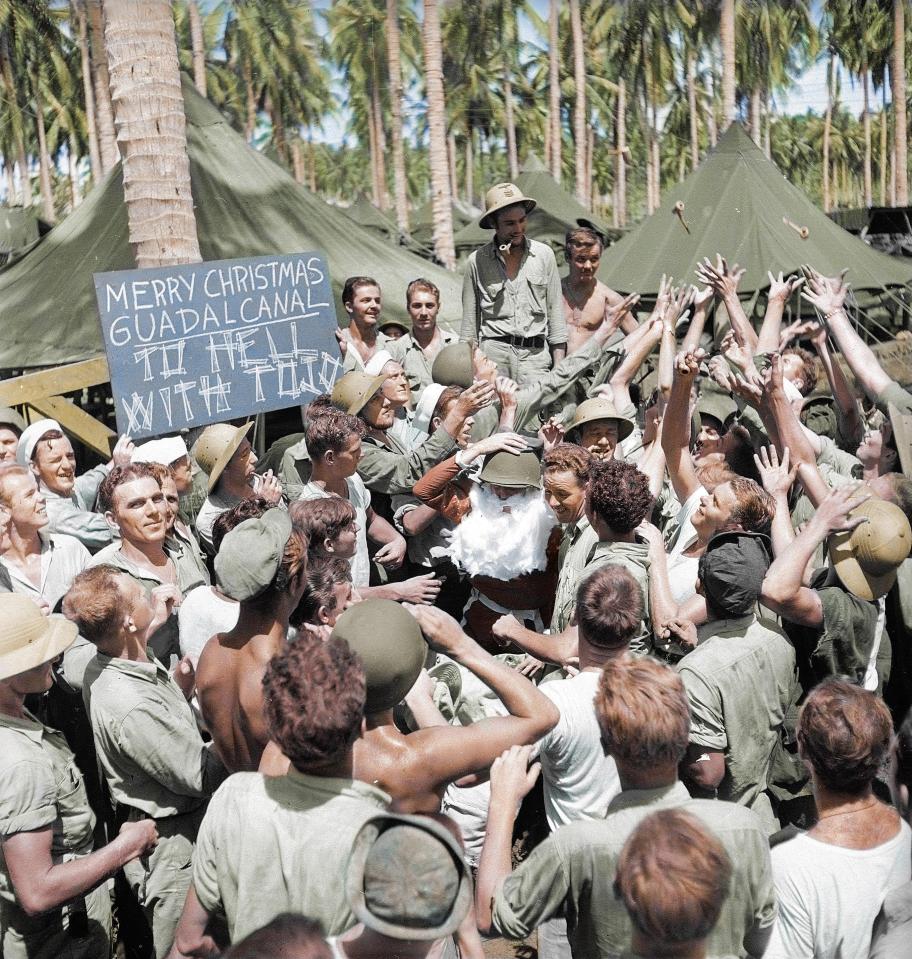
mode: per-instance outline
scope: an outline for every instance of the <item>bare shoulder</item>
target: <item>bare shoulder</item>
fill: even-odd
[[[596,285],[596,295],[602,298],[604,302],[611,306],[616,306],[622,302],[624,298],[621,294],[611,288],[599,280]]]

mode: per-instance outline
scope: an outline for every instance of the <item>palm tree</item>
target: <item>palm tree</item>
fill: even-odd
[[[450,179],[447,161],[446,126],[446,106],[443,82],[443,59],[440,22],[436,0],[423,0],[423,13],[422,36],[424,57],[429,136],[429,156],[433,218],[433,242],[436,256],[447,269],[455,270],[455,253],[453,239],[452,208],[452,197],[450,193]]]
[[[574,130],[576,180],[576,199],[586,207],[589,203],[589,197],[587,193],[586,160],[587,117],[586,112],[586,68],[579,0],[570,0],[570,17],[573,45],[574,81],[575,89]]]
[[[400,60],[400,41],[397,0],[386,0],[386,22],[391,124],[391,135],[393,155],[395,210],[400,237],[409,236],[409,227],[407,186],[402,129],[402,68]]]
[[[562,166],[561,151],[562,139],[559,38],[559,0],[550,0],[549,5],[548,35],[549,69],[549,118],[548,122],[550,153],[547,163],[552,175],[557,182],[561,181]]]
[[[720,39],[722,50],[722,81],[723,127],[727,128],[736,119],[736,88],[735,69],[736,57],[735,34],[735,0],[721,0],[720,31]]]
[[[202,18],[196,0],[186,0],[191,34],[194,85],[200,94],[205,97],[207,93],[206,72],[206,56]]]
[[[107,56],[105,49],[105,26],[101,0],[85,0],[89,27],[89,44],[99,145],[103,172],[108,173],[120,160],[114,124],[114,116],[111,98]]]
[[[107,6],[105,41],[118,140],[123,153],[123,184],[128,216],[130,242],[139,268],[201,262],[191,191],[184,111],[171,0],[119,0]]]
[[[92,76],[88,37],[88,28],[83,0],[71,0],[71,20],[75,29],[80,58],[80,66],[83,88],[83,98],[87,127],[90,164],[92,178],[95,183],[101,178],[103,171],[101,159],[95,111],[95,97],[92,85]]]
[[[905,0],[893,0],[893,52],[891,64],[892,97],[894,110],[894,174],[896,186],[895,206],[908,206],[907,132],[906,105],[905,58]]]

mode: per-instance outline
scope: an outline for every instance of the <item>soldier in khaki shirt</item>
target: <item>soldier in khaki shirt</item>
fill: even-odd
[[[78,625],[81,634],[99,649],[85,671],[83,694],[94,737],[98,759],[120,821],[154,820],[161,840],[151,857],[126,864],[124,872],[150,922],[157,959],[167,956],[190,881],[190,866],[197,831],[209,798],[227,773],[216,753],[204,743],[188,700],[193,688],[193,671],[178,671],[173,678],[147,650],[148,638],[169,615],[174,598],[174,587],[158,587],[149,595],[139,581],[109,566],[95,566],[81,573],[64,600],[64,613]]]
[[[125,823],[118,837],[98,852],[92,850],[95,818],[90,808],[81,773],[62,734],[42,724],[24,706],[25,696],[45,694],[52,684],[52,662],[75,641],[77,628],[58,615],[43,616],[37,605],[27,597],[9,594],[0,596],[0,836],[0,954],[7,959],[109,959],[111,911],[105,880],[123,865],[153,848],[157,837],[153,822]]]

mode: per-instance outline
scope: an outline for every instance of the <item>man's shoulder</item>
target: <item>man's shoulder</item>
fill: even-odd
[[[752,842],[768,852],[769,848],[767,829],[759,816],[750,809],[740,804],[719,799],[706,799],[690,798],[681,805],[680,809],[695,816],[705,823],[729,850],[739,850],[737,860],[732,859],[737,869],[738,861],[750,860],[750,856],[745,856],[744,843]]]
[[[115,565],[120,569],[121,565],[119,553],[121,543],[119,541],[115,541],[104,547],[92,556],[89,562],[89,566],[108,565]]]

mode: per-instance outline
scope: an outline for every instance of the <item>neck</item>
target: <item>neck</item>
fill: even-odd
[[[420,959],[427,956],[436,943],[432,941],[403,940],[389,938],[362,925],[358,925],[341,937],[340,944],[345,955],[353,959],[387,959],[394,956],[398,959]]]
[[[20,694],[11,687],[8,682],[0,682],[0,713],[15,718],[24,718],[24,694]]]
[[[150,662],[147,654],[146,637],[138,632],[124,631],[109,642],[98,644],[98,651],[107,656],[135,662]]]
[[[352,339],[363,343],[371,347],[376,344],[378,330],[375,325],[365,326],[361,326],[357,321],[352,318],[349,328],[349,332]]]
[[[241,602],[237,624],[232,632],[242,633],[250,636],[261,635],[281,641],[286,637],[289,616],[297,604],[297,597],[285,590],[278,601],[267,609],[248,603]]]
[[[412,334],[413,339],[423,350],[432,343],[436,336],[438,331],[436,325],[426,331],[422,330],[413,327]]]
[[[634,924],[632,931],[631,948],[634,957],[648,957],[648,959],[705,959],[706,953],[705,939],[699,939],[681,943],[656,942],[638,930]]]
[[[133,542],[126,540],[121,541],[121,551],[127,558],[142,565],[151,564],[155,566],[165,566],[170,560],[164,550],[163,541],[154,543],[145,541]]]
[[[601,671],[605,664],[623,657],[628,651],[628,644],[613,648],[605,648],[591,645],[580,631],[579,636],[579,658],[581,670]]]
[[[590,296],[596,286],[597,280],[595,276],[588,278],[583,278],[579,276],[575,276],[571,273],[568,277],[568,282],[571,289],[575,292],[583,293]]]
[[[335,471],[322,462],[314,462],[312,470],[311,482],[320,487],[338,495],[347,496],[347,488],[346,477]]]
[[[322,765],[302,768],[294,767],[302,774],[325,778],[353,779],[353,752],[350,746],[348,751],[340,760]]]
[[[630,766],[621,760],[615,759],[622,791],[633,790],[643,790],[664,788],[673,786],[678,781],[677,764],[667,763],[646,768]]]
[[[822,820],[835,815],[850,814],[866,807],[872,807],[876,801],[870,786],[861,794],[851,793],[842,793],[831,790],[821,784],[817,779],[813,776],[815,800],[818,812],[818,819]]]
[[[240,479],[235,479],[229,476],[223,476],[220,479],[217,489],[218,492],[224,494],[240,499],[245,499],[252,494],[252,488],[246,478]]]
[[[13,558],[14,562],[22,563],[31,557],[40,554],[42,546],[37,527],[20,528],[14,524],[10,524],[8,533],[10,545],[7,552]]]
[[[877,478],[882,474],[881,463],[880,462],[873,464],[869,464],[863,465],[862,474],[862,479],[865,481],[869,481]]]

